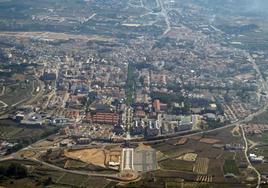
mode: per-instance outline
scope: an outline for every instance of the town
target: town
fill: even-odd
[[[265,154],[265,149],[260,151],[257,146],[263,147],[259,138],[265,138],[268,123],[255,120],[265,113],[268,105],[267,68],[268,57],[265,32],[266,26],[258,16],[247,17],[234,14],[225,15],[212,5],[208,7],[197,1],[149,0],[98,1],[90,0],[73,2],[60,0],[56,7],[50,2],[40,2],[44,7],[39,10],[39,5],[30,1],[20,2],[16,5],[0,1],[0,8],[16,6],[8,12],[5,9],[6,18],[0,14],[0,154],[3,158],[10,155],[17,160],[29,160],[67,173],[87,169],[93,177],[110,179],[121,182],[139,181],[142,173],[149,173],[146,180],[155,182],[164,177],[163,172],[169,174],[176,169],[177,177],[191,182],[249,184],[268,183],[267,169],[262,169],[260,164],[268,166],[268,158]],[[21,20],[11,15],[15,8],[17,15],[24,15]],[[265,44],[259,45],[251,39],[256,37]],[[220,173],[215,172],[216,167],[222,169]],[[160,169],[161,173],[149,174]],[[80,176],[89,174],[81,171]],[[61,178],[57,178],[54,183],[60,182]],[[215,151],[215,156],[208,151]],[[18,8],[19,6],[32,8]],[[17,21],[11,22],[10,18]]]

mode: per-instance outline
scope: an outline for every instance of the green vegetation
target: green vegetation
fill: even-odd
[[[97,95],[97,93],[95,92],[89,92],[87,100],[87,104],[89,105],[96,99]]]
[[[215,120],[217,121],[213,120],[208,120],[210,121],[207,121],[208,128],[214,129],[220,127],[224,126],[224,123],[220,122],[220,120]]]
[[[12,163],[8,164],[1,164],[0,167],[0,179],[3,179],[5,177],[9,177],[22,178],[27,177],[27,171],[26,166],[25,168],[22,164],[18,163]]]
[[[50,168],[42,165],[42,166],[38,163],[26,160],[8,160],[10,161],[0,162],[0,185],[7,187],[11,187],[20,188],[24,185],[28,188],[35,187],[89,187],[100,188],[105,186],[109,181],[99,177],[91,177],[87,175],[81,175],[59,171]],[[24,166],[31,167],[29,170]],[[4,176],[7,171],[8,175]]]
[[[239,171],[237,166],[235,160],[231,160],[227,159],[229,160],[225,160],[224,167],[223,167],[225,175],[226,174],[228,173],[239,174]]]
[[[166,93],[156,92],[152,92],[151,94],[151,98],[154,99],[158,99],[162,102],[165,103],[170,104],[174,102],[179,103],[184,101],[184,97],[178,94],[174,93]]]
[[[133,64],[131,63],[129,63],[128,68],[127,79],[125,88],[126,94],[126,104],[129,105],[133,104],[134,100],[135,88],[136,88],[135,73],[134,75],[135,68]]]

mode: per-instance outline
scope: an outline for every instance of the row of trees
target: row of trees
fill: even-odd
[[[129,63],[128,67],[127,80],[125,88],[126,90],[126,104],[129,105],[133,104],[134,100],[135,90],[136,88],[135,73],[134,74],[135,69],[134,65],[131,63]]]

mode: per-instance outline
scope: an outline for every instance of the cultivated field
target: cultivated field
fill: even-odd
[[[193,164],[195,163],[191,162],[182,160],[170,159],[168,159],[163,161],[159,163],[160,167],[166,170],[174,170],[181,171],[192,172],[193,168]]]
[[[225,174],[230,173],[236,174],[237,175],[239,174],[239,170],[236,164],[235,160],[225,160],[224,165],[224,172]]]
[[[209,165],[209,159],[207,158],[197,158],[197,159],[194,166],[193,171],[198,174],[207,174]]]

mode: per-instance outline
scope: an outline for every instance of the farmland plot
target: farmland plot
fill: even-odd
[[[208,170],[209,160],[208,158],[197,158],[197,159],[194,166],[193,171],[198,174],[207,174]]]

